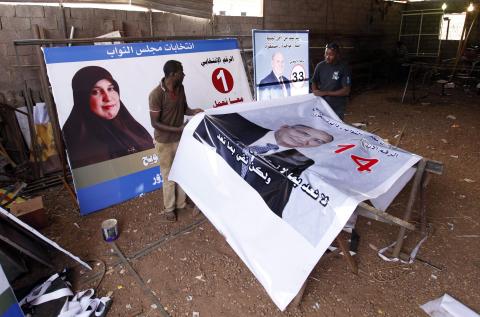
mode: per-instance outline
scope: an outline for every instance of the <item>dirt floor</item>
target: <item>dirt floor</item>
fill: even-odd
[[[432,86],[427,97],[413,103],[399,103],[403,86],[392,86],[387,88],[371,90],[356,95],[349,104],[346,123],[364,122],[369,130],[409,151],[444,163],[444,174],[432,176],[427,192],[428,222],[430,226],[430,235],[419,251],[419,260],[410,265],[386,262],[378,257],[374,248],[385,247],[397,238],[397,227],[360,217],[356,227],[361,237],[357,259],[359,266],[359,275],[352,274],[343,258],[338,255],[323,256],[308,280],[303,299],[298,307],[281,312],[273,303],[257,280],[208,220],[201,215],[192,218],[190,209],[184,210],[176,223],[167,223],[160,214],[163,195],[158,191],[81,218],[65,189],[56,186],[41,193],[52,224],[43,233],[84,259],[93,261],[94,270],[92,274],[65,258],[58,258],[59,265],[66,263],[76,269],[75,288],[97,287],[100,296],[112,292],[114,301],[108,316],[163,316],[162,307],[172,316],[422,316],[426,316],[418,306],[447,293],[480,313],[480,167],[480,99],[478,95],[466,93],[460,89],[449,90],[450,96],[440,96],[440,87]],[[116,243],[143,282],[136,278],[119,258],[112,245],[101,240],[100,223],[107,218],[117,218],[120,224],[120,236]],[[408,187],[394,202],[390,210],[397,215],[402,213],[407,200]],[[410,250],[420,238],[419,233],[409,233],[404,249]]]

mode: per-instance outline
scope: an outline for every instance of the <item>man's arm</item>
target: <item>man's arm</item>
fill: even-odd
[[[348,96],[350,93],[351,87],[349,86],[341,87],[343,88],[333,91],[325,91],[319,90],[315,82],[313,82],[312,85],[312,90],[314,95],[317,96]]]

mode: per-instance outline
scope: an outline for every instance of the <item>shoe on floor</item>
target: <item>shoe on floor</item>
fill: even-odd
[[[192,211],[192,217],[196,217],[197,216],[201,213],[200,209],[196,206],[195,206]]]
[[[171,212],[165,212],[164,214],[167,221],[174,222],[177,220],[177,217],[174,211],[169,211]]]

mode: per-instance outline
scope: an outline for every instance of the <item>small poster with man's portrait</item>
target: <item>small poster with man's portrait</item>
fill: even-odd
[[[304,95],[309,93],[309,81],[308,52],[309,46],[308,35],[308,31],[275,31],[253,30],[253,41],[254,73],[256,100],[269,100],[299,95]]]

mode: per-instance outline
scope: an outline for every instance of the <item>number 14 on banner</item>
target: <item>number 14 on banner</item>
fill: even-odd
[[[357,156],[352,154],[353,155],[350,155],[351,159],[358,165],[357,171],[361,172],[368,171],[366,172],[371,172],[371,167],[372,167],[379,162],[379,160],[374,158],[365,158]],[[335,151],[336,154],[339,154],[350,149],[355,147],[357,145],[351,144],[341,144],[343,145],[338,145],[336,146],[340,148]]]

